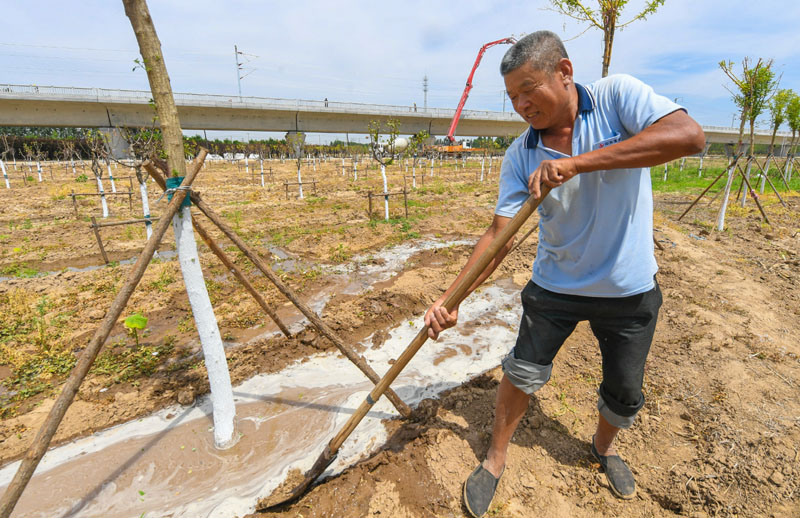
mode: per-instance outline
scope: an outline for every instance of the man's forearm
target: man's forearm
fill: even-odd
[[[701,151],[705,143],[702,128],[683,112],[669,114],[633,137],[610,146],[572,157],[578,173],[582,173],[605,170],[655,166],[669,161]]]

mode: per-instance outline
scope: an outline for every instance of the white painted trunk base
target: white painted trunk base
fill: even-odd
[[[109,178],[112,190],[112,193],[117,193],[115,183],[112,172],[110,163],[107,163],[107,166]]]
[[[734,176],[734,170],[731,166],[728,171],[728,176],[723,197],[722,204],[718,213],[717,222],[717,231],[724,231],[724,225],[725,215],[732,185]]]
[[[213,414],[215,445],[221,449],[233,446],[237,439],[234,435],[234,426],[235,408],[229,372],[221,337],[214,312],[209,298],[200,263],[192,226],[190,207],[182,207],[181,211],[173,217],[173,227],[181,270],[202,348],[209,379]]]
[[[770,155],[767,159],[764,169],[761,173],[761,180],[760,184],[759,189],[760,194],[764,194],[766,182],[766,176],[768,173],[770,168],[771,162],[772,157]]]
[[[5,182],[7,189],[10,189],[9,177],[8,176],[6,168],[4,163],[1,159],[0,162],[0,168],[2,168],[2,171]]]
[[[96,177],[98,191],[101,195],[100,197],[102,209],[103,218],[108,218],[109,214],[107,202],[104,194],[104,190],[102,182],[100,177]]]
[[[381,163],[381,172],[383,181],[383,185],[384,193],[388,193],[387,179],[386,175],[385,166]],[[388,221],[389,219],[389,206],[388,195],[384,195],[385,215],[385,220]]]
[[[140,191],[142,203],[143,216],[146,218],[150,218],[149,199],[147,190],[146,181],[140,183]],[[150,222],[145,223],[146,229],[146,237],[148,241],[152,234],[152,223]],[[157,255],[157,250],[154,254]]]
[[[748,191],[747,184],[742,185],[742,193],[740,202],[740,206],[743,208],[745,207]],[[745,176],[749,183],[752,164],[752,160],[748,160],[745,172]]]

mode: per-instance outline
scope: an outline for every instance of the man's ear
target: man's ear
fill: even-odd
[[[556,71],[560,76],[561,81],[564,86],[569,86],[573,81],[573,69],[572,64],[570,60],[566,58],[562,58],[558,63],[556,67]]]

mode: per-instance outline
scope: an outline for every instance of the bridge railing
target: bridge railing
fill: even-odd
[[[371,114],[383,116],[395,116],[429,118],[452,118],[456,110],[441,108],[424,108],[413,106],[383,105],[362,103],[275,98],[263,97],[184,93],[177,92],[173,94],[177,105],[258,109],[267,106],[271,109],[280,109],[304,111],[312,110],[317,112],[328,110],[333,114],[348,113]],[[43,100],[65,100],[140,104],[149,102],[152,97],[150,91],[115,89],[27,85],[0,84],[0,98],[23,98],[28,99],[33,96]],[[504,121],[522,121],[515,112],[499,112],[484,110],[463,110],[462,118],[490,119]]]

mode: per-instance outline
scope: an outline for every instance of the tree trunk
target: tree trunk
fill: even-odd
[[[173,226],[181,269],[191,307],[205,357],[211,392],[214,428],[214,440],[217,447],[224,448],[235,444],[234,425],[235,408],[224,349],[201,269],[191,222],[190,208],[186,206],[173,217]],[[164,149],[167,153],[168,173],[175,177],[186,176],[186,163],[183,152],[183,137],[167,71],[157,34],[145,0],[123,0],[126,14],[131,22],[146,69],[162,132]],[[197,164],[198,171],[202,165],[202,161]],[[200,152],[200,161],[205,154]]]
[[[107,162],[107,166],[109,178],[112,190],[112,193],[117,193],[116,188],[114,180],[110,162],[108,160]]]
[[[744,176],[749,183],[751,168],[752,170],[752,164],[755,158],[751,155],[748,160]],[[743,208],[745,207],[748,191],[748,190],[744,184],[747,183],[743,181],[742,194],[740,202],[740,206]]]
[[[610,65],[616,21],[616,8],[608,8],[603,11],[604,37],[604,45],[602,67],[602,77],[607,77]]]
[[[5,165],[5,164],[0,158],[0,168],[2,168],[2,171],[5,182],[7,189],[10,189],[10,186],[9,179]]]
[[[763,170],[759,190],[760,194],[764,194],[766,181],[767,181],[767,176],[769,172],[770,166],[771,166],[772,154],[770,153],[767,158],[765,166]]]
[[[385,165],[381,162],[381,172],[383,180],[384,197],[385,213],[385,220],[388,221],[389,219],[389,201],[388,190],[386,173],[385,169]]]
[[[743,139],[744,133],[745,123],[747,119],[747,113],[745,109],[742,110],[739,131],[739,136],[737,145],[737,149],[736,153],[740,155],[743,151]]]
[[[169,78],[163,58],[160,45],[148,7],[144,0],[123,0],[125,12],[131,22],[142,56],[156,107],[160,127],[163,138],[164,151],[166,152],[170,176],[185,176],[186,168],[183,152],[183,138]]]
[[[141,166],[137,166],[135,173],[140,186],[140,191],[142,203],[143,216],[146,220],[145,226],[146,228],[146,238],[150,239],[152,232],[152,224],[149,219],[150,217],[149,198],[146,183],[146,178],[142,175]],[[155,255],[158,254],[156,250]]]
[[[102,182],[100,176],[96,174],[96,177],[98,192],[100,195],[103,217],[103,218],[107,218],[109,216],[109,212],[107,203]]]
[[[726,211],[734,176],[736,161],[734,159],[729,167],[727,180],[723,195],[722,204],[719,210],[717,220],[717,231],[723,231]]]
[[[299,158],[297,161],[297,178],[299,190],[299,199],[304,199],[303,190],[301,176],[301,161]]]

